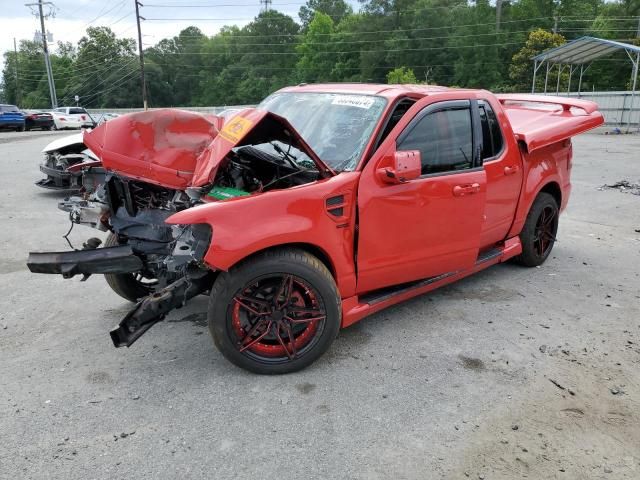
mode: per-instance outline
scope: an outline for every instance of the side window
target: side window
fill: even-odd
[[[488,159],[496,156],[501,152],[503,145],[503,139],[498,121],[494,111],[488,103],[481,101],[479,104],[479,111],[481,123],[483,140],[482,159]]]
[[[421,151],[422,167],[422,175],[462,170],[471,168],[473,159],[472,154],[473,148],[471,111],[469,107],[462,107],[439,110],[426,115],[416,123],[408,134],[397,147],[398,150],[417,150]]]
[[[69,113],[70,114],[84,114],[86,113],[84,109],[82,108],[70,108]]]

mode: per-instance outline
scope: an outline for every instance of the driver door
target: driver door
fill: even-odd
[[[473,267],[477,258],[485,205],[486,177],[481,163],[477,120],[472,112],[473,101],[469,99],[437,102],[426,98],[417,102],[391,133],[378,152],[366,166],[361,177],[358,194],[359,224],[357,267],[358,271],[357,293],[363,293],[385,287],[461,271]],[[381,180],[376,171],[398,151],[420,151],[422,168],[420,177],[405,183],[389,184]]]

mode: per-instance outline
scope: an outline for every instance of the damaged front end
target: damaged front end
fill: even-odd
[[[59,203],[59,208],[68,213],[72,225],[86,225],[109,234],[102,248],[98,239],[87,240],[83,249],[66,252],[30,253],[27,267],[34,273],[60,274],[67,279],[80,274],[84,280],[93,274],[103,274],[114,292],[137,304],[111,333],[115,347],[130,346],[145,332],[173,309],[183,306],[189,299],[210,289],[217,274],[215,268],[203,262],[214,233],[209,224],[175,225],[166,222],[174,214],[203,204],[263,194],[270,191],[309,184],[333,175],[333,171],[322,162],[285,119],[265,111],[249,109],[227,120],[176,110],[162,110],[124,115],[84,134],[83,141],[100,162],[83,169],[83,184],[79,192]]]
[[[46,176],[34,184],[45,189],[68,191],[80,190],[82,186],[82,165],[95,165],[99,162],[98,157],[83,143],[83,134],[79,133],[53,141],[42,150],[44,157],[38,169]]]

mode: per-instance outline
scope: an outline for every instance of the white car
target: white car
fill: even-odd
[[[53,117],[54,123],[53,127],[55,130],[66,129],[90,128],[95,126],[94,120],[88,112],[83,107],[60,107],[55,109],[51,112]]]

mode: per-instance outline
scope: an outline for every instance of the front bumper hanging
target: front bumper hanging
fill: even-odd
[[[175,308],[180,308],[191,298],[207,290],[211,284],[210,272],[202,270],[188,273],[183,277],[164,288],[142,299],[124,318],[117,327],[110,331],[110,335],[115,347],[129,347],[152,326],[165,318],[166,314]]]
[[[143,269],[143,261],[134,254],[130,246],[124,245],[105,248],[60,252],[31,252],[26,263],[31,273],[60,274],[65,278],[70,278],[77,275],[134,273]]]

